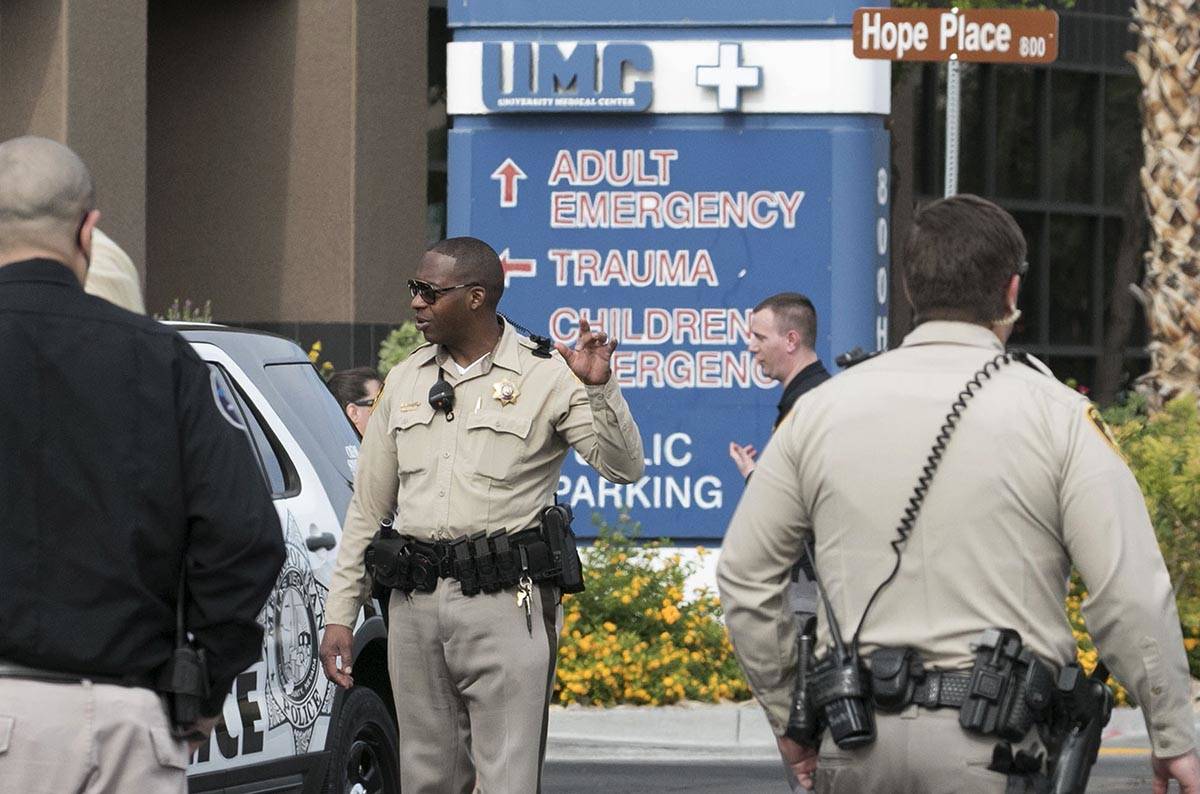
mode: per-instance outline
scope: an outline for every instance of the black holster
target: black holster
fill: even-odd
[[[176,608],[176,646],[169,661],[159,672],[155,688],[164,701],[170,718],[172,733],[176,738],[185,739],[204,738],[193,736],[194,724],[203,717],[202,708],[210,693],[210,687],[207,662],[204,650],[193,646],[187,635],[185,617],[186,595],[186,561],[181,572]]]
[[[1011,628],[985,629],[976,644],[976,656],[966,698],[960,710],[960,725],[969,732],[982,735],[994,735],[1008,742],[1020,742],[1034,724],[1044,722],[1055,691],[1055,675],[1052,669],[1023,646],[1020,634]]]
[[[798,662],[788,723],[784,735],[802,746],[813,748],[819,747],[824,726],[821,720],[821,714],[815,706],[810,690],[812,669],[815,664],[816,616],[811,616],[805,621],[797,639]]]
[[[192,726],[203,717],[202,706],[209,696],[209,681],[206,657],[203,650],[184,645],[175,649],[170,660],[160,675],[157,690],[164,699],[169,713],[173,735],[177,738],[191,738]]]
[[[372,578],[373,592],[376,597],[382,597],[392,590],[399,590],[406,593],[413,589],[412,570],[412,562],[406,552],[410,541],[394,531],[391,520],[384,520],[379,531],[367,547],[364,556],[366,570]]]
[[[1055,716],[1047,743],[1052,752],[1051,794],[1083,794],[1086,790],[1090,772],[1097,759],[1103,729],[1110,719],[1113,706],[1113,697],[1105,682],[1107,678],[1107,668],[1101,662],[1091,676],[1087,676],[1077,664],[1071,664],[1063,668],[1057,680],[1057,693],[1054,710]]]
[[[544,509],[540,516],[542,534],[550,549],[552,566],[558,568],[557,583],[562,593],[566,594],[582,592],[585,588],[581,564],[575,536],[571,527],[573,517],[571,509],[565,505],[555,504]]]

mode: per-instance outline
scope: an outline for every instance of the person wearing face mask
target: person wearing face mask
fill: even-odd
[[[0,371],[6,374],[0,396],[0,749],[0,790],[26,792],[185,792],[189,752],[211,732],[235,676],[260,657],[263,631],[257,619],[285,558],[281,525],[241,425],[207,366],[175,330],[83,292],[98,218],[91,177],[84,163],[67,147],[45,138],[23,137],[0,143]],[[181,724],[182,708],[169,717],[161,694],[178,690],[166,671],[175,655],[178,613],[207,661],[207,674],[197,667],[194,715]]]
[[[326,605],[326,626],[319,653],[327,676],[341,687],[353,686],[353,627],[375,581],[364,564],[392,548],[394,565],[374,567],[377,576],[389,576],[388,662],[399,727],[401,786],[406,794],[468,794],[477,786],[487,794],[529,794],[540,791],[562,610],[559,595],[569,588],[567,562],[579,559],[565,549],[555,564],[549,551],[564,536],[562,508],[553,504],[562,463],[572,448],[603,476],[616,483],[637,482],[645,469],[641,436],[609,365],[618,342],[582,323],[574,348],[521,334],[496,310],[504,288],[504,273],[496,250],[479,239],[461,236],[439,242],[425,253],[409,286],[416,325],[428,342],[391,370],[364,434],[355,484]],[[396,534],[377,546],[371,539],[386,518]]]
[[[327,386],[356,430],[360,438],[365,434],[372,407],[383,385],[378,373],[368,366],[335,372],[327,382]]]
[[[1098,743],[1107,694],[1100,682],[1079,683],[1075,641],[1062,610],[1073,567],[1092,594],[1082,610],[1102,659],[1143,709],[1151,743],[1155,792],[1177,779],[1183,792],[1200,792],[1188,666],[1172,587],[1141,492],[1094,406],[1028,355],[1006,350],[1027,265],[1025,237],[1009,213],[978,196],[960,195],[932,202],[917,213],[903,253],[904,281],[917,325],[898,348],[856,365],[801,398],[770,440],[730,523],[718,565],[718,585],[734,649],[800,785],[828,794],[872,791],[1001,794],[1057,790],[1068,770],[1094,761],[1067,741],[1070,727],[1086,725]],[[824,603],[813,652],[804,656],[809,709],[791,709],[800,653],[780,606],[792,560],[811,541]]]

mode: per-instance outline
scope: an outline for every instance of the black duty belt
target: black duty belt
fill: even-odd
[[[555,563],[551,549],[537,527],[509,534],[501,530],[491,533],[479,532],[449,541],[428,541],[401,534],[396,538],[403,547],[395,564],[396,574],[383,583],[387,586],[405,591],[433,592],[439,579],[452,578],[459,581],[464,595],[473,595],[481,591],[489,593],[517,585],[526,576],[533,583],[556,579],[561,572],[561,563]],[[378,565],[378,559],[386,549],[380,549],[368,563]]]
[[[95,683],[149,689],[153,688],[145,678],[133,676],[122,677],[68,672],[34,668],[0,660],[0,678],[7,678],[38,681],[48,683],[69,683],[78,684],[88,681]]]
[[[953,708],[961,708],[969,692],[972,673],[969,669],[962,671],[927,671],[923,680],[915,686],[909,702],[930,709],[946,707]]]

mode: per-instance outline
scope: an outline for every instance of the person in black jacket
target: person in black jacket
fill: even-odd
[[[189,747],[178,735],[207,736],[235,676],[259,656],[263,632],[256,619],[284,562],[281,524],[240,425],[208,368],[174,330],[83,292],[98,217],[89,170],[71,150],[45,138],[23,137],[0,144],[0,445],[0,746],[0,789],[26,792],[184,792]],[[179,583],[186,571],[185,624],[208,659],[208,693],[199,723],[172,728],[155,686],[173,651]]]
[[[749,349],[766,376],[784,385],[772,431],[779,426],[799,397],[829,379],[830,375],[816,353],[817,315],[811,300],[800,293],[784,292],[767,297],[754,308],[751,318]],[[743,478],[748,480],[756,466],[757,449],[751,444],[742,445],[731,441],[729,453]]]

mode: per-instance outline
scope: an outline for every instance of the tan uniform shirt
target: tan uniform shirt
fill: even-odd
[[[1070,567],[1077,566],[1091,594],[1083,612],[1102,657],[1143,707],[1156,755],[1175,756],[1195,746],[1187,665],[1173,592],[1139,488],[1126,464],[1090,416],[1088,400],[1052,378],[1014,361],[987,382],[964,410],[903,554],[899,575],[879,596],[861,633],[862,649],[910,645],[921,651],[928,667],[966,669],[974,662],[969,645],[987,627],[1014,627],[1033,651],[1060,666],[1074,660],[1076,646],[1063,609]],[[794,627],[780,606],[787,577],[806,533],[813,532],[818,571],[848,643],[874,590],[890,573],[896,559],[890,545],[924,462],[955,397],[974,372],[1004,349],[989,329],[965,323],[926,322],[909,335],[899,349],[855,367],[801,398],[772,438],[731,522],[717,572],[734,648],[777,733],[785,728],[796,660]],[[828,647],[829,635],[822,624],[818,647]]]
[[[396,513],[396,531],[425,539],[446,540],[481,530],[517,532],[535,525],[539,511],[552,502],[563,460],[571,446],[603,476],[618,483],[638,481],[645,467],[640,433],[614,379],[601,386],[583,386],[556,352],[547,360],[533,355],[534,344],[506,324],[496,349],[462,375],[446,353],[431,345],[420,348],[390,372],[369,422],[358,461],[354,496],[349,507],[326,609],[328,622],[352,627],[370,589],[362,558],[382,519]],[[439,366],[455,392],[454,421],[429,406],[428,394],[438,377]]]

